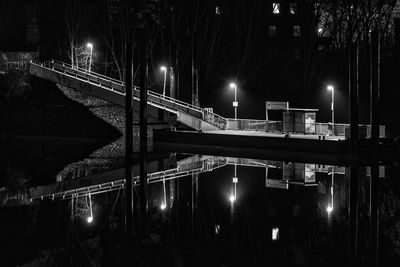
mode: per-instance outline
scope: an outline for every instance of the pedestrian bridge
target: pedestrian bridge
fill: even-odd
[[[285,132],[282,121],[261,120],[247,119],[235,119],[225,118],[213,112],[206,108],[202,108],[150,90],[148,90],[147,104],[157,109],[169,112],[176,115],[177,121],[197,131],[207,132],[211,131],[221,133],[229,133],[229,131],[235,131],[239,133],[248,135],[271,134],[275,136]],[[64,86],[78,90],[120,106],[125,106],[125,83],[119,80],[80,68],[74,67],[67,63],[59,61],[54,60],[45,62],[30,62],[30,74],[53,82]],[[315,130],[314,134],[307,134],[307,138],[315,139],[322,138],[319,136],[329,134],[330,123],[314,123]],[[345,130],[348,124],[343,124],[335,123],[334,127],[335,137],[339,136],[344,138],[345,134]],[[140,88],[133,85],[133,101],[140,101]],[[385,137],[385,126],[380,126],[381,137]],[[369,125],[360,125],[365,131],[367,135]],[[306,135],[303,133],[299,134],[300,138]]]
[[[120,106],[125,106],[125,83],[121,81],[94,72],[90,72],[80,68],[73,67],[69,64],[63,62],[52,60],[52,61],[41,63],[31,62],[29,68],[30,74],[56,83],[64,86],[78,90]],[[226,130],[228,120],[210,111],[167,96],[148,90],[148,97],[147,102],[150,106],[176,114],[177,121],[197,131]],[[140,88],[133,85],[133,101],[140,101]]]

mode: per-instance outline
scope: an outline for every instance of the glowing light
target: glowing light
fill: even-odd
[[[323,29],[322,28],[318,28],[318,33],[322,33]]]
[[[162,209],[160,210],[165,210],[166,208],[166,204],[164,203],[162,203],[160,207]]]
[[[165,66],[161,66],[160,69],[160,70],[164,72],[164,76],[163,87],[163,97],[165,96],[166,90],[166,80],[167,68]]]
[[[90,216],[88,218],[87,216],[87,221],[89,224],[93,222],[93,218],[94,217]]]
[[[280,12],[280,4],[278,3],[273,3],[273,14],[279,14]]]
[[[215,233],[217,236],[220,232],[220,225],[218,224],[216,225],[215,226]]]
[[[333,211],[333,207],[332,206],[328,206],[326,210],[329,214],[330,213]]]
[[[333,91],[334,89],[335,88],[331,85],[328,85],[327,88],[328,91]]]
[[[229,200],[232,204],[236,199],[237,198],[233,195],[232,194],[229,198]]]
[[[87,43],[87,47],[91,49],[93,48],[93,44],[91,43]]]
[[[279,229],[280,228],[276,227],[272,229],[272,240],[278,240],[279,238]]]
[[[236,84],[234,83],[230,83],[230,88],[234,89],[235,87],[236,89]]]

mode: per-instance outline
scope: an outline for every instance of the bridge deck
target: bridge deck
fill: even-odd
[[[72,68],[69,64],[56,61],[53,61],[42,64],[30,62],[30,73],[35,76],[46,79],[61,85],[79,90],[121,106],[125,106],[125,86],[124,82],[96,73],[76,68]],[[147,104],[155,107],[176,114],[177,120],[193,129],[200,131],[209,130],[221,130],[226,128],[227,120],[219,115],[206,111],[201,108],[149,90]],[[133,100],[140,101],[140,88],[133,85]]]

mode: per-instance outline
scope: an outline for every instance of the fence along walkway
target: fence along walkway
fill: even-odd
[[[46,79],[61,85],[79,90],[121,106],[125,106],[125,86],[124,82],[93,72],[89,72],[86,70],[74,67],[66,63],[55,60],[43,63],[30,62],[30,74],[41,78]],[[222,130],[226,129],[227,121],[226,119],[216,114],[204,109],[170,97],[148,90],[148,105],[176,114],[177,120],[191,128],[199,131]],[[140,88],[133,85],[133,99],[140,102]]]

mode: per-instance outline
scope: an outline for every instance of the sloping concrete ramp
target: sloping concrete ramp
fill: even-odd
[[[30,74],[56,83],[71,88],[76,89],[120,106],[125,106],[125,87],[124,82],[93,72],[73,67],[65,62],[53,61],[41,63],[30,62]],[[159,109],[167,111],[176,115],[179,122],[197,131],[204,131],[225,130],[227,123],[226,119],[214,113],[209,112],[204,109],[149,90],[147,104]],[[133,99],[140,102],[140,87],[133,86]]]

